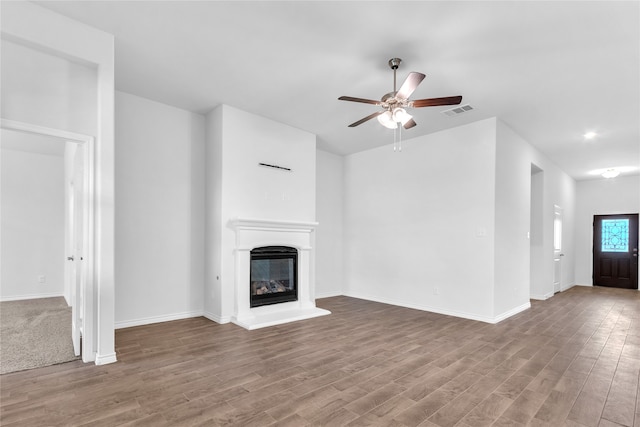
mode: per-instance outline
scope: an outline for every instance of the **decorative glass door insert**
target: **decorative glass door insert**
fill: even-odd
[[[601,233],[602,252],[629,252],[629,219],[603,219]]]

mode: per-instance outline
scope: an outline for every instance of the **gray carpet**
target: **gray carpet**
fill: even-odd
[[[62,297],[0,302],[0,374],[52,365],[78,359],[74,354],[71,336],[71,309]]]

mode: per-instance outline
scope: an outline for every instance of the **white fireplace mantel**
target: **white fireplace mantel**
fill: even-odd
[[[289,229],[293,230],[312,231],[317,227],[318,223],[316,222],[288,221],[264,219],[246,218],[235,218],[230,221],[231,226],[236,229],[242,228],[247,229],[278,229],[282,230]]]
[[[313,233],[318,223],[314,222],[284,221],[278,220],[239,218],[230,220],[229,226],[235,231],[236,236],[235,251],[235,293],[234,314],[231,322],[250,330],[329,314],[331,312],[315,307],[315,276],[312,252],[313,248]],[[250,308],[250,251],[255,248],[265,246],[289,246],[298,249],[298,300],[296,301]]]

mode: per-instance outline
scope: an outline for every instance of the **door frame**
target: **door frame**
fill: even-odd
[[[80,315],[83,320],[81,350],[83,362],[95,361],[97,331],[95,319],[97,314],[95,285],[96,259],[94,255],[96,229],[95,228],[96,221],[95,198],[95,138],[91,136],[3,118],[0,121],[0,128],[9,130],[57,138],[83,145],[83,158],[84,168],[83,177],[85,190],[82,202],[83,208],[83,247],[82,280],[77,281],[76,295],[83,295],[81,307],[72,307],[72,310],[80,310]],[[80,331],[72,331],[74,335]],[[67,273],[65,268],[65,282]],[[68,225],[65,220],[65,229]]]

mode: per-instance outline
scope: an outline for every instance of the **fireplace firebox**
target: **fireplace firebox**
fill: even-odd
[[[297,288],[297,261],[298,253],[296,248],[282,246],[270,246],[251,249],[250,274],[250,307],[255,307],[293,301],[297,301],[298,297]]]

